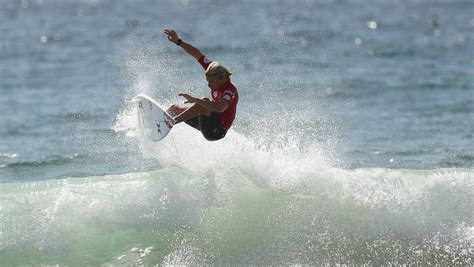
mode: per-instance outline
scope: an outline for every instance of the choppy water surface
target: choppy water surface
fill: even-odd
[[[391,1],[361,3],[350,1],[249,1],[240,3],[212,1],[22,1],[1,1],[0,16],[0,262],[10,265],[45,264],[78,265],[112,265],[201,263],[282,264],[473,264],[474,126],[474,20],[472,0],[450,3],[418,1],[402,4]],[[183,100],[176,95],[185,90],[205,97],[208,92],[200,65],[167,40],[162,32],[165,27],[175,28],[183,39],[197,45],[209,58],[221,61],[233,72],[232,79],[239,89],[240,99],[237,121],[224,140],[211,143],[185,125],[176,125],[169,137],[159,144],[147,144],[132,130],[136,124],[133,105],[125,102],[141,91],[153,96],[164,105]]]

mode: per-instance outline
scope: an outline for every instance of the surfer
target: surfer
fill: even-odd
[[[210,141],[220,140],[224,137],[234,121],[236,114],[236,108],[239,96],[236,88],[232,83],[230,79],[231,73],[221,63],[210,60],[204,55],[194,46],[181,40],[173,29],[165,29],[164,32],[167,36],[169,41],[181,47],[198,61],[204,69],[207,82],[211,92],[211,99],[207,98],[198,98],[186,93],[180,93],[179,95],[186,99],[185,104],[190,103],[192,106],[184,106],[177,104],[173,105],[168,109],[168,113],[174,117],[175,123],[184,122],[202,132],[203,136]]]

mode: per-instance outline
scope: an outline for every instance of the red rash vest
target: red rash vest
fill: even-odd
[[[212,100],[213,102],[217,102],[224,98],[228,103],[228,108],[221,113],[218,113],[218,119],[220,126],[227,130],[231,127],[236,115],[236,109],[239,97],[236,87],[232,84],[229,79],[224,85],[221,90],[215,90],[211,92]],[[212,61],[208,60],[204,55],[197,61],[202,65],[202,66],[206,71]]]

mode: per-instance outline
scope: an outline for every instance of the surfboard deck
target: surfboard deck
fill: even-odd
[[[137,114],[138,118],[139,126],[143,132],[144,136],[150,141],[155,142],[159,141],[166,137],[174,124],[173,118],[152,98],[144,94],[139,94],[133,98],[133,102],[138,103],[138,110]]]

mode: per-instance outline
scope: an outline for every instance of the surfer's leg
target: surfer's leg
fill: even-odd
[[[175,116],[183,112],[188,108],[178,104],[174,104],[168,108],[166,112],[172,116]]]
[[[226,134],[227,131],[219,125],[217,117],[219,115],[215,112],[210,112],[209,116],[203,115],[197,115],[196,117],[186,120],[185,123],[198,130],[199,130],[208,141],[214,141],[222,139]]]
[[[201,129],[201,131],[206,140],[211,141],[216,141],[221,139],[226,136],[226,131],[224,128],[220,127],[215,127],[217,128],[209,129]]]
[[[205,116],[201,115],[195,116],[197,117],[185,121],[185,123],[194,128],[200,131],[201,131],[201,118]]]
[[[202,115],[209,116],[211,113],[212,112],[208,110],[199,105],[195,104],[193,104],[193,105],[185,110],[175,117],[174,118],[176,123],[178,123],[192,119],[198,116],[198,115]]]
[[[218,119],[218,115],[216,112],[212,112],[209,116],[205,117],[203,116],[199,116],[201,117],[200,126],[201,126],[200,130],[207,141],[214,141],[222,139],[226,134],[227,131],[222,127],[219,124]]]

